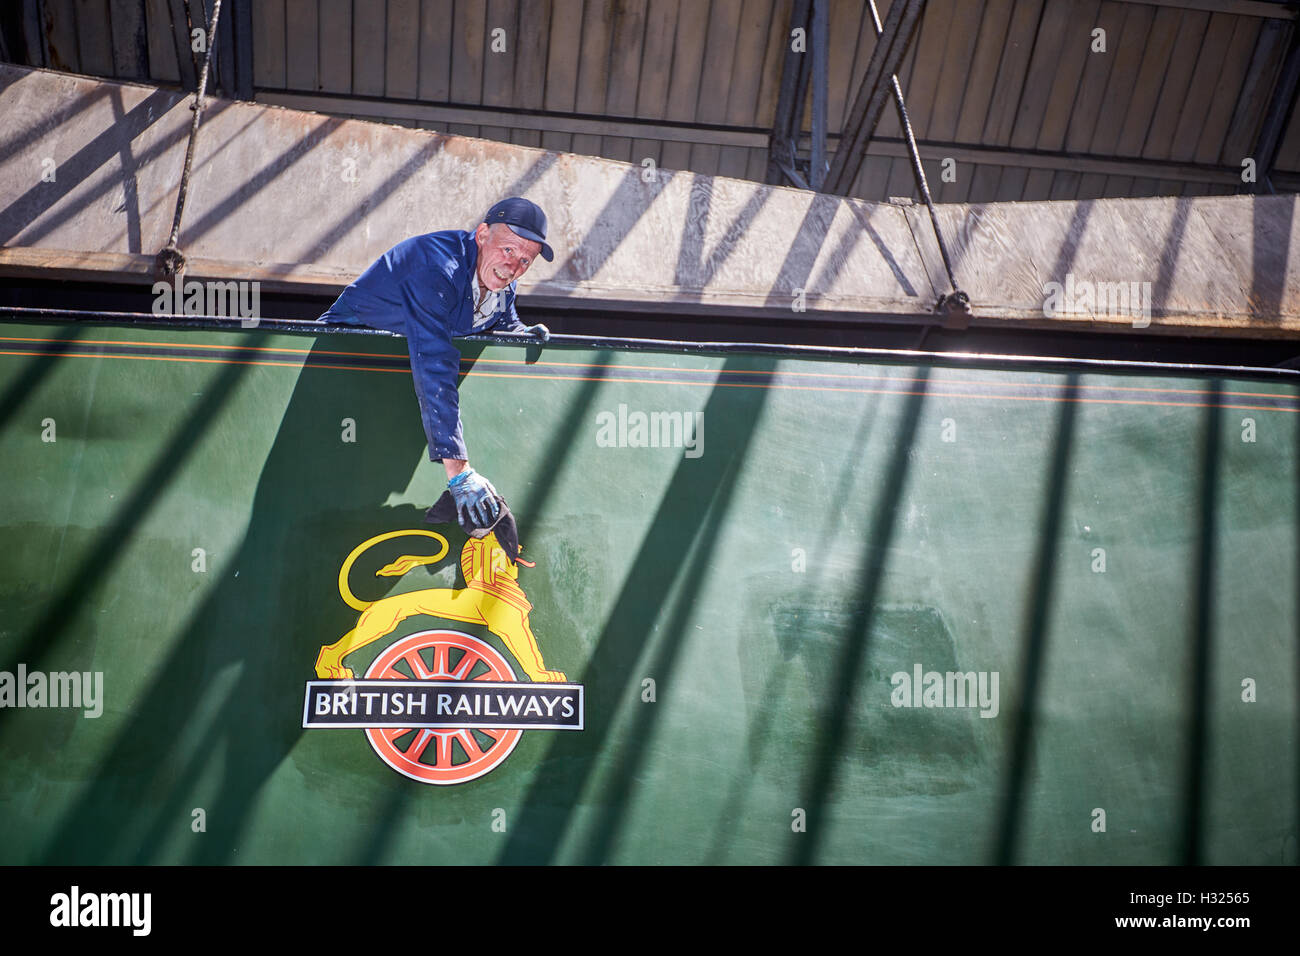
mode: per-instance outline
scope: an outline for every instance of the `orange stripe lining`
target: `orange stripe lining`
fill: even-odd
[[[473,376],[561,381],[612,381],[639,384],[750,388],[895,395],[928,396],[939,398],[1016,401],[1071,402],[1090,404],[1112,404],[1199,408],[1216,407],[1226,409],[1267,411],[1300,412],[1299,408],[1196,402],[1174,402],[1150,400],[1039,396],[1018,396],[938,392],[928,389],[924,391],[893,389],[865,389],[842,387],[783,385],[756,383],[688,382],[657,379],[620,378],[611,380],[601,376],[562,376],[509,373],[473,372]],[[239,360],[215,358],[186,358],[167,356],[111,356],[72,354],[63,358],[125,359],[208,364],[234,364],[258,366],[303,368],[301,363]],[[410,374],[409,369],[379,369],[362,366],[332,365],[311,365],[316,368],[356,371],[378,371]],[[44,355],[49,353],[0,350],[0,355]],[[1286,398],[1287,396],[1259,393],[1264,397]],[[1050,388],[1063,386],[1047,384],[1038,387]]]
[[[25,341],[36,342],[115,345],[141,345],[190,349],[235,349],[308,355],[315,354],[392,359],[408,357],[377,353],[285,348],[261,346],[238,346],[116,340],[70,340],[45,338],[0,336],[0,341]],[[493,364],[526,365],[550,368],[625,369],[704,374],[721,371],[717,369],[686,369],[662,366],[604,363],[530,362],[514,359],[482,359]],[[817,378],[842,378],[857,381],[899,381],[901,377],[824,372],[781,371],[780,375]],[[1170,394],[1200,394],[1200,390],[1169,387],[1160,388],[1115,385],[1107,386],[1110,390]],[[952,379],[944,384],[1027,388],[1043,386],[1033,383]],[[1223,395],[1242,397],[1289,397],[1270,392],[1224,391]],[[770,371],[739,369],[726,371],[730,375],[771,375]],[[321,368],[354,368],[358,370],[370,370],[359,366],[312,365]],[[470,371],[467,375],[507,374]],[[0,354],[43,354],[1,351]],[[545,376],[524,376],[539,379]],[[125,356],[95,356],[100,357],[129,357]],[[293,363],[270,363],[288,365]]]

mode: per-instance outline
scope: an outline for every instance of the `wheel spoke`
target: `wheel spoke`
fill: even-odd
[[[478,655],[471,651],[467,650],[462,658],[455,671],[450,676],[456,680],[461,681],[465,680],[467,675],[479,659]]]
[[[425,680],[433,678],[435,674],[427,669],[417,650],[412,650],[404,656],[404,658],[418,679]]]
[[[470,731],[466,729],[458,730],[456,735],[470,760],[473,761],[483,756],[484,752],[475,739]]]
[[[447,644],[439,642],[433,645],[433,674],[441,677],[449,674],[449,653],[450,649]]]
[[[452,765],[452,754],[451,741],[454,734],[437,734],[436,766],[443,768],[450,768]]]
[[[434,736],[431,730],[426,729],[422,729],[410,748],[406,752],[406,756],[410,759],[418,762],[426,749],[430,740]]]
[[[490,682],[498,682],[507,679],[504,675],[499,675],[490,661],[484,661],[488,668],[485,672],[473,679],[477,681]]]

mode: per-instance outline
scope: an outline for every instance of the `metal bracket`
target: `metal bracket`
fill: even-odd
[[[972,313],[970,300],[967,294],[962,291],[958,290],[945,295],[940,295],[933,310],[943,316],[942,326],[946,329],[959,330],[966,330],[969,326]]]
[[[176,246],[169,243],[156,255],[154,266],[156,275],[160,277],[172,277],[183,273],[186,265],[186,257]]]

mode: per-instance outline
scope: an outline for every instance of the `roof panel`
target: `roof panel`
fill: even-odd
[[[1241,96],[1252,56],[1255,52],[1262,24],[1258,18],[1237,17],[1212,98],[1207,105],[1206,119],[1194,153],[1196,162],[1211,164],[1216,163],[1224,149],[1229,128],[1235,115],[1241,108]]]
[[[388,41],[387,18],[387,3],[378,3],[358,9],[355,4],[350,5],[353,35],[351,47],[352,63],[352,93],[365,96],[385,96],[387,45]]]
[[[928,0],[925,11],[911,45],[915,53],[915,61],[907,84],[904,88],[906,106],[916,137],[923,139],[932,138],[929,131],[935,98],[944,62],[944,56],[956,15],[956,4],[960,0]],[[891,106],[886,112],[897,112]],[[963,0],[968,5],[974,0]]]
[[[484,22],[482,104],[509,107],[515,105],[515,63],[523,46],[530,46],[535,42],[530,29],[525,29],[519,22],[520,4],[515,0],[488,0]]]
[[[954,4],[946,45],[939,63],[939,75],[934,99],[925,133],[925,139],[951,140],[955,138],[959,118],[964,109],[980,28],[985,12],[985,0],[966,0]],[[989,90],[985,88],[974,105],[974,109],[986,108]],[[995,11],[995,17],[1010,10],[1003,5],[1004,10]]]
[[[420,0],[419,34],[418,95],[423,101],[446,102],[451,98],[451,38],[445,24],[452,22],[454,14],[452,0]]]
[[[1261,22],[1256,46],[1250,57],[1239,100],[1224,140],[1220,158],[1224,164],[1239,166],[1242,159],[1250,155],[1255,147],[1272,94],[1273,87],[1278,81],[1287,44],[1294,28],[1291,24],[1275,20]]]
[[[970,69],[965,82],[954,140],[964,143],[977,143],[983,141],[990,112],[1003,46],[1007,39],[1010,22],[1015,0],[987,0]]]
[[[743,0],[737,32],[733,66],[727,87],[725,123],[735,126],[755,126],[757,106],[768,39],[772,32],[774,0]]]
[[[852,0],[832,0],[828,13],[828,30],[829,34],[828,61],[827,125],[829,131],[839,133],[843,127],[875,44],[875,31],[866,3]],[[785,37],[789,35],[789,4],[785,4]],[[806,112],[804,127],[811,128],[810,117]],[[777,64],[778,76],[781,67]]]
[[[665,167],[751,177],[767,167],[761,137],[773,122],[789,35],[790,0],[384,0],[263,0],[253,5],[254,82],[258,90],[328,91],[374,100],[323,103],[320,108],[635,161],[649,156]],[[1055,196],[1137,188],[1190,192],[1238,188],[1233,170],[1254,146],[1295,24],[1294,9],[1238,0],[1214,4],[1192,0],[930,0],[899,72],[938,198],[949,201],[975,196],[1021,199],[1025,188]],[[184,0],[140,0],[140,7],[118,8],[107,0],[45,0],[44,42],[58,67],[108,75],[134,72],[141,60],[128,14],[143,9],[149,71],[155,81],[174,84],[180,75],[170,20]],[[864,0],[829,0],[830,31],[828,109],[832,148],[875,46],[875,32]],[[909,165],[890,143],[865,166],[854,191],[876,200],[911,187]],[[513,110],[552,111],[567,131],[517,128]],[[696,129],[671,142],[660,129],[637,137],[636,121],[724,127],[725,133]],[[1300,135],[1293,119],[1282,140],[1277,169],[1297,170]],[[934,167],[948,146],[960,157],[957,182],[943,183]],[[877,140],[901,135],[891,105],[882,114]],[[1091,52],[1091,30],[1106,30],[1107,52]],[[1085,171],[1060,166],[1059,149],[1088,164]],[[505,29],[506,52],[492,52],[493,28]],[[997,148],[996,162],[982,162],[978,147]],[[535,127],[551,121],[534,115],[519,124]]]
[[[387,5],[385,51],[384,63],[385,71],[384,79],[385,95],[402,98],[414,98],[418,92],[419,70],[419,31],[420,13],[418,0],[388,0]]]
[[[286,0],[286,77],[289,89],[312,91],[321,89],[319,74],[320,39],[319,34],[319,6],[315,0]]]
[[[1084,68],[1090,58],[1104,55],[1092,52],[1094,25],[1098,22],[1099,0],[1081,0],[1069,8],[1070,15],[1069,26],[1057,49],[1058,54],[1050,80],[1050,92],[1039,125],[1037,143],[1039,148],[1055,151],[1063,148],[1067,129],[1080,91]],[[1044,41],[1040,30],[1040,43]]]
[[[988,145],[1005,146],[1010,144],[1019,110],[1021,97],[1035,47],[1035,39],[1043,9],[1043,0],[1017,0],[1012,13],[1004,47],[1001,52],[1000,62],[983,142]]]
[[[1064,148],[1071,152],[1097,152],[1093,147],[1097,137],[1114,141],[1123,117],[1122,109],[1116,111],[1114,99],[1122,83],[1131,81],[1143,49],[1152,10],[1146,7],[1136,7],[1106,0],[1099,8],[1093,30],[1099,29],[1105,32],[1094,38],[1091,30],[1088,34],[1091,40],[1074,106],[1068,119]]]
[[[1224,64],[1238,19],[1225,14],[1213,14],[1210,20],[1197,56],[1186,95],[1170,148],[1169,157],[1183,162],[1194,159],[1212,101],[1222,86]],[[1235,98],[1235,88],[1230,95]]]
[[[576,105],[579,52],[581,40],[581,26],[584,0],[554,0],[551,11],[544,105],[547,110],[562,112],[575,110]]]
[[[286,49],[285,0],[264,0],[252,5],[253,57],[254,85],[263,87],[282,88],[287,86],[285,55]],[[151,69],[152,65],[152,50],[151,46]]]
[[[1129,12],[1124,34],[1119,43],[1119,57],[1104,98],[1103,114],[1111,121],[1100,123],[1095,133],[1090,151],[1106,155],[1139,155],[1154,113],[1174,43],[1178,13],[1174,11],[1133,6]],[[1137,34],[1141,32],[1141,45],[1137,46]]]
[[[1166,159],[1171,156],[1173,138],[1183,106],[1187,101],[1190,85],[1202,42],[1209,25],[1210,16],[1207,12],[1180,12],[1177,21],[1177,32],[1167,68],[1164,73],[1159,98],[1140,155],[1149,159]]]
[[[317,37],[319,46],[317,73],[317,88],[325,91],[348,93],[352,92],[352,67],[354,46],[352,40],[352,0],[319,0]]]
[[[552,0],[520,0],[516,32],[518,38],[515,45],[512,102],[515,107],[530,109],[543,109],[552,16]],[[540,136],[530,136],[520,140],[511,139],[524,145],[539,145]]]
[[[470,104],[481,104],[483,93],[483,63],[486,40],[486,7],[483,3],[472,0],[456,0],[452,19],[453,29],[451,48],[451,102]]]

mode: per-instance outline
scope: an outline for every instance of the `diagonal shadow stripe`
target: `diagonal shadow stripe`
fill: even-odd
[[[594,277],[624,241],[640,219],[640,215],[652,205],[667,185],[667,181],[658,176],[653,183],[642,183],[640,167],[633,167],[628,170],[595,218],[591,228],[578,245],[555,271],[555,279],[573,282],[585,281]],[[634,216],[629,210],[640,210]]]
[[[56,367],[61,360],[74,346],[78,337],[82,334],[79,328],[57,332],[61,337],[56,341],[41,344],[42,354],[30,362],[0,398],[0,430],[7,428],[10,421],[28,395],[34,391],[42,380]]]
[[[88,553],[59,593],[48,602],[46,612],[24,637],[8,649],[1,668],[12,670],[19,662],[33,663],[49,653],[82,605],[81,598],[92,588],[129,544],[133,535],[151,511],[161,489],[180,473],[186,461],[247,371],[246,366],[232,364],[223,367],[218,377],[205,392],[203,400],[158,455],[90,549]],[[0,725],[15,711],[0,708]]]
[[[543,513],[555,489],[561,470],[548,464],[562,461],[568,451],[576,442],[580,428],[587,420],[587,415],[606,377],[607,368],[597,367],[589,379],[583,382],[577,394],[572,400],[562,422],[550,431],[552,436],[540,458],[542,466],[536,469],[517,517],[520,541],[526,541],[533,527],[533,516]],[[614,354],[607,350],[598,353],[598,365],[612,364]]]
[[[779,659],[766,677],[756,713],[747,730],[745,746],[753,766],[759,763],[791,670],[787,662]],[[724,855],[731,844],[737,826],[742,819],[744,798],[751,779],[736,773],[714,828],[715,838],[706,860],[708,865],[721,865],[724,861]],[[859,422],[847,459],[851,464],[861,461],[869,437],[880,409],[880,402],[872,402]],[[837,502],[845,501],[858,473],[852,464],[841,471],[832,499]],[[832,530],[844,521],[842,508],[827,511],[818,537],[814,540],[825,541]],[[814,597],[822,582],[820,575],[815,581],[811,580],[801,588],[802,601],[806,601]]]
[[[850,212],[858,222],[888,266],[895,279],[906,295],[917,296],[917,292],[890,250],[871,223],[869,213],[864,212],[859,202],[849,201],[847,205]],[[828,288],[840,272],[844,263],[857,243],[857,236],[855,232],[853,244],[849,244],[847,235],[841,240],[841,244],[831,259],[831,264],[824,275],[819,277],[812,285]]]
[[[1212,400],[1204,412],[1204,431],[1199,496],[1199,515],[1191,628],[1191,649],[1185,765],[1182,865],[1194,866],[1203,864],[1209,721],[1210,672],[1216,587],[1217,505],[1222,437],[1222,413],[1216,403],[1223,385],[1216,379],[1206,389]]]
[[[639,673],[635,670],[643,648],[653,639],[654,622],[645,614],[645,606],[661,605],[673,587],[692,542],[706,527],[711,503],[734,473],[731,463],[743,460],[751,442],[755,424],[767,400],[767,390],[713,389],[704,410],[705,421],[725,423],[725,427],[716,429],[709,453],[696,460],[680,462],[648,530],[583,674],[588,686],[588,728],[581,734],[557,734],[537,772],[498,862],[512,864],[553,860],[581,796],[610,738],[615,710],[630,695],[639,696]],[[763,359],[757,364],[770,372],[775,360]],[[664,638],[673,644],[682,640],[679,634]],[[725,365],[732,366],[738,361],[730,357]]]
[[[821,193],[813,194],[805,215],[796,232],[779,271],[763,303],[768,306],[793,302],[794,290],[807,287],[808,280],[824,245],[841,198]]]
[[[119,151],[121,180],[123,192],[123,208],[127,221],[127,230],[128,252],[142,253],[141,211],[136,178],[137,165],[132,154],[132,138],[123,137],[120,141]],[[121,90],[115,87],[110,98],[116,126],[121,126],[125,119]]]
[[[0,140],[0,156],[14,157],[26,147],[60,127],[65,126],[75,120],[76,116],[91,108],[98,101],[108,96],[110,88],[105,86],[96,86],[91,90],[77,97],[61,108],[52,111],[30,126]],[[11,71],[6,64],[0,64],[0,105],[2,105],[5,92],[28,78],[29,74]]]
[[[1283,197],[1254,197],[1251,202],[1251,212],[1253,221],[1250,301],[1252,318],[1275,326],[1280,320],[1289,277],[1294,273],[1288,268],[1297,196],[1290,195]],[[1266,203],[1271,208],[1276,203],[1286,203],[1285,219],[1274,229],[1265,229],[1271,218],[1265,214]]]
[[[1032,565],[1025,629],[1024,653],[1018,684],[1022,691],[1013,729],[1002,799],[1002,812],[993,853],[995,862],[1005,866],[1013,863],[1024,812],[1025,791],[1033,745],[1034,717],[1046,650],[1047,624],[1050,614],[1057,556],[1057,542],[1069,475],[1077,404],[1062,403],[1057,421],[1056,438],[1049,463],[1045,487],[1046,493],[1040,520],[1038,545]],[[1078,376],[1072,372],[1068,381],[1074,386]]]
[[[191,217],[182,228],[181,237],[182,246],[192,245],[214,227],[228,220],[270,183],[287,174],[291,168],[324,143],[345,121],[335,117],[326,117],[297,139],[291,146],[272,158],[261,168],[224,199],[205,207],[204,212],[196,219]],[[356,209],[351,209],[348,214],[355,224]]]
[[[705,258],[703,249],[710,210],[712,206],[714,177],[692,174],[692,181],[675,274],[675,282],[678,286],[703,290],[710,284],[720,268],[726,263],[755,218],[774,194],[771,189],[754,189],[743,207],[734,217],[715,244],[713,249]]]
[[[122,141],[130,142],[164,117],[176,94],[158,89],[58,166],[55,182],[38,182],[0,211],[0,244],[8,244],[22,232],[24,244],[33,245],[60,225],[76,216],[82,209],[108,193],[119,183],[110,177],[83,196],[79,204],[69,204],[57,213],[46,215],[57,204],[90,178],[93,173],[120,155]],[[187,138],[189,129],[178,129],[163,137],[137,161],[140,167]]]
[[[737,456],[728,462],[706,511],[705,519],[696,536],[696,544],[683,574],[683,583],[667,623],[664,637],[659,641],[646,673],[654,676],[657,686],[670,688],[693,610],[702,590],[702,582],[716,550],[717,538],[730,507],[736,479],[744,462]],[[597,865],[607,862],[614,849],[620,825],[631,802],[634,787],[659,715],[664,705],[638,708],[613,759],[608,783],[600,797],[596,818],[585,838],[581,859],[584,864]]]
[[[293,394],[280,416],[275,441],[261,466],[246,532],[222,557],[227,568],[173,632],[165,653],[160,653],[92,772],[81,795],[64,812],[40,859],[68,864],[120,864],[125,859],[156,861],[165,853],[186,852],[189,864],[235,863],[260,794],[302,737],[300,703],[284,693],[285,673],[308,675],[323,635],[342,635],[357,618],[323,582],[334,582],[341,555],[376,527],[421,527],[423,509],[379,504],[395,489],[405,488],[424,448],[418,417],[403,376],[383,376],[369,384],[364,397],[340,397],[336,374],[307,364],[296,376]],[[333,440],[333,424],[341,412],[361,419],[372,454],[357,457],[354,446]],[[176,841],[178,820],[186,827],[197,785],[202,785],[208,831],[186,843]],[[331,440],[321,441],[322,415],[330,422]],[[219,775],[210,766],[212,754],[221,754]],[[247,334],[253,342],[265,338],[261,332]],[[233,678],[213,687],[222,674]]]
[[[816,744],[802,798],[808,823],[806,832],[792,832],[789,861],[800,866],[813,863],[828,827],[828,819],[836,769],[855,708],[856,686],[862,663],[867,657],[870,631],[895,529],[897,508],[908,477],[910,457],[928,385],[930,369],[924,366],[918,373],[916,391],[907,398],[885,482],[877,500],[869,535],[865,536],[860,573],[860,582],[852,622],[844,636],[844,646],[834,668],[836,680],[827,697],[833,708]]]

